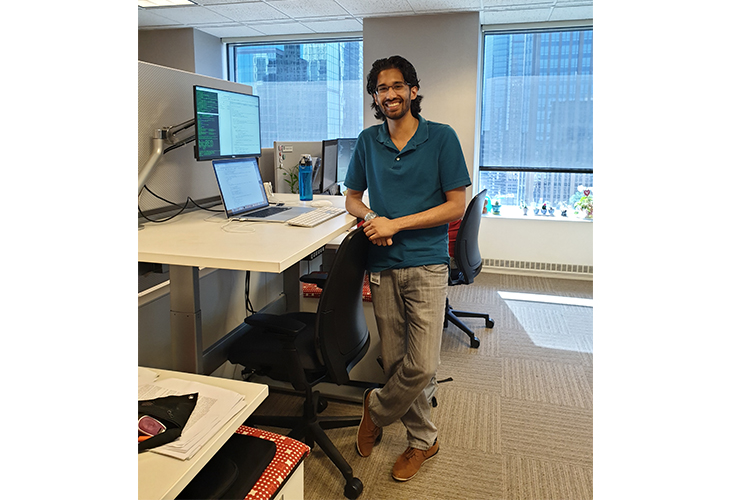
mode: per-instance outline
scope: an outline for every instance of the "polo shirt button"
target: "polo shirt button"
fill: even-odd
[[[400,161],[400,157],[398,157],[397,156],[396,161]]]

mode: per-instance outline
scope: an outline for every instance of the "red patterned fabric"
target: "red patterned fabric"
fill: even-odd
[[[303,293],[303,297],[310,298],[320,298],[322,291],[322,289],[311,283],[303,283],[302,287]],[[365,277],[363,285],[363,301],[368,302],[372,302],[372,299],[369,281],[367,277]]]
[[[286,479],[296,467],[310,452],[310,447],[300,441],[281,435],[243,425],[237,429],[236,433],[253,436],[272,441],[276,443],[276,454],[269,465],[247,495],[244,500],[268,500],[274,497]]]

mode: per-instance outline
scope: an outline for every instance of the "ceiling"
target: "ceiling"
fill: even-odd
[[[356,33],[362,32],[363,19],[369,17],[420,15],[456,12],[481,11],[481,25],[581,20],[593,18],[593,0],[193,0],[196,5],[182,7],[138,8],[138,30],[153,29],[194,28],[220,38],[256,37],[290,35],[304,35]]]

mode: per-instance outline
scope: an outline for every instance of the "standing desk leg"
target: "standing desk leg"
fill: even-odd
[[[201,374],[203,369],[202,320],[200,305],[199,278],[199,268],[195,266],[187,266],[169,265],[170,283],[170,317],[173,370],[190,373]]]
[[[302,285],[298,278],[307,273],[307,263],[300,261],[287,268],[283,273],[283,290],[286,297],[286,312],[297,312],[301,310],[300,306],[302,294]]]

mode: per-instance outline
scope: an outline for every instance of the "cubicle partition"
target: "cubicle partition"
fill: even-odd
[[[278,193],[291,193],[292,191],[286,181],[285,172],[289,172],[297,168],[302,155],[308,154],[313,157],[322,158],[322,141],[307,142],[289,141],[274,141],[274,157],[275,179],[274,190]]]
[[[153,152],[153,138],[158,129],[182,124],[194,118],[193,95],[193,85],[201,85],[251,94],[250,86],[138,61],[138,172],[142,171],[143,167]],[[189,143],[163,155],[146,181],[146,187],[160,197],[179,204],[184,204],[188,197],[199,203],[219,198],[218,190],[210,161],[196,161],[193,150],[194,143]],[[144,213],[154,213],[170,207],[167,203],[150,194],[147,190],[143,190],[139,198],[139,205]],[[181,138],[194,133],[192,126],[178,134]]]
[[[200,85],[249,93],[251,87],[244,85],[139,61],[138,66],[138,173],[142,168],[153,150],[152,139],[157,129],[181,124],[194,118],[193,85]],[[203,314],[203,343],[206,348],[220,339],[246,316],[245,303],[242,299],[245,288],[250,288],[251,299],[257,308],[276,301],[282,287],[282,276],[274,273],[252,273],[249,286],[245,284],[245,271],[205,269],[201,271],[199,283]],[[196,161],[193,150],[194,144],[190,143],[163,155],[146,181],[146,185],[156,194],[168,200],[183,204],[189,197],[196,201],[220,199],[211,161]],[[141,366],[169,369],[174,369],[171,350],[169,275],[165,273],[156,278],[149,277],[154,286],[147,288],[141,276],[138,316],[138,361]],[[168,205],[144,190],[139,197],[139,208],[159,219],[166,214],[157,214]],[[273,149],[269,148],[268,155],[269,168],[264,180],[273,181]],[[145,227],[140,233],[151,230]],[[178,135],[186,136],[185,130]],[[194,132],[191,126],[187,133]]]

